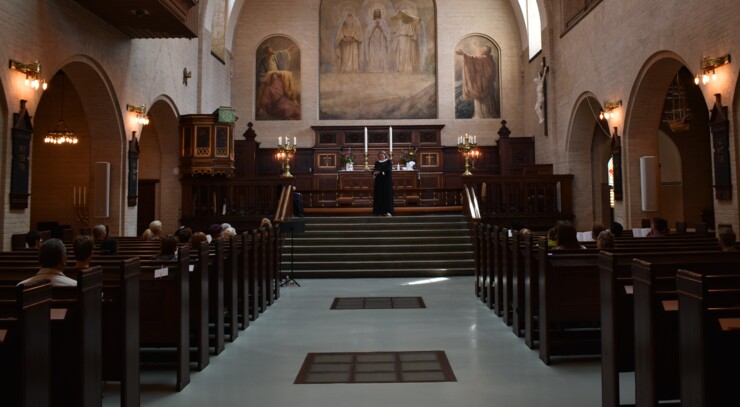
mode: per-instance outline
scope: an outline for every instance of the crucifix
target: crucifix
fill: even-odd
[[[546,58],[542,57],[542,69],[538,72],[538,76],[533,80],[536,84],[536,98],[535,111],[539,119],[539,124],[545,124],[544,129],[544,135],[548,136],[547,117],[547,84],[546,77],[550,67],[546,65]]]

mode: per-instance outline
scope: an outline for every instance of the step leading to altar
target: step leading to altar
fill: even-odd
[[[287,233],[281,264],[283,274],[291,271],[291,242],[293,257],[293,270],[296,278],[387,277],[428,277],[473,275],[473,250],[467,222],[463,216],[456,214],[382,217],[368,216],[314,217],[298,218],[293,221],[305,223],[305,232],[294,234],[293,239]]]

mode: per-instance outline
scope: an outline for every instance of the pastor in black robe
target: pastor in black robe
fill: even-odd
[[[392,161],[386,158],[385,160],[376,161],[373,169],[374,181],[374,190],[373,211],[374,215],[380,215],[393,214],[394,210],[393,205],[392,165]]]

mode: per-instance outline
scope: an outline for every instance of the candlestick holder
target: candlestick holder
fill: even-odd
[[[470,136],[466,135],[461,138],[461,142],[457,146],[459,152],[463,153],[465,160],[465,170],[462,176],[467,176],[474,175],[470,171],[470,160],[471,156],[474,152],[477,145]]]
[[[295,144],[290,144],[286,137],[286,144],[279,144],[278,147],[279,152],[278,155],[282,162],[283,170],[282,177],[294,177],[290,172],[290,159],[292,155],[296,152],[296,148]]]
[[[364,153],[364,169],[366,170],[370,170],[370,168],[368,164],[368,153],[366,150]]]
[[[87,226],[89,221],[89,210],[86,203],[79,203],[73,204],[74,208],[74,215],[77,222],[82,224],[83,226]]]

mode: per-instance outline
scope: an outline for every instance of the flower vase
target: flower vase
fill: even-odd
[[[408,170],[410,171],[414,169],[415,162],[414,161],[410,161],[406,163],[406,170]]]
[[[345,164],[345,170],[348,171],[353,171],[353,163],[351,162],[349,162]]]

